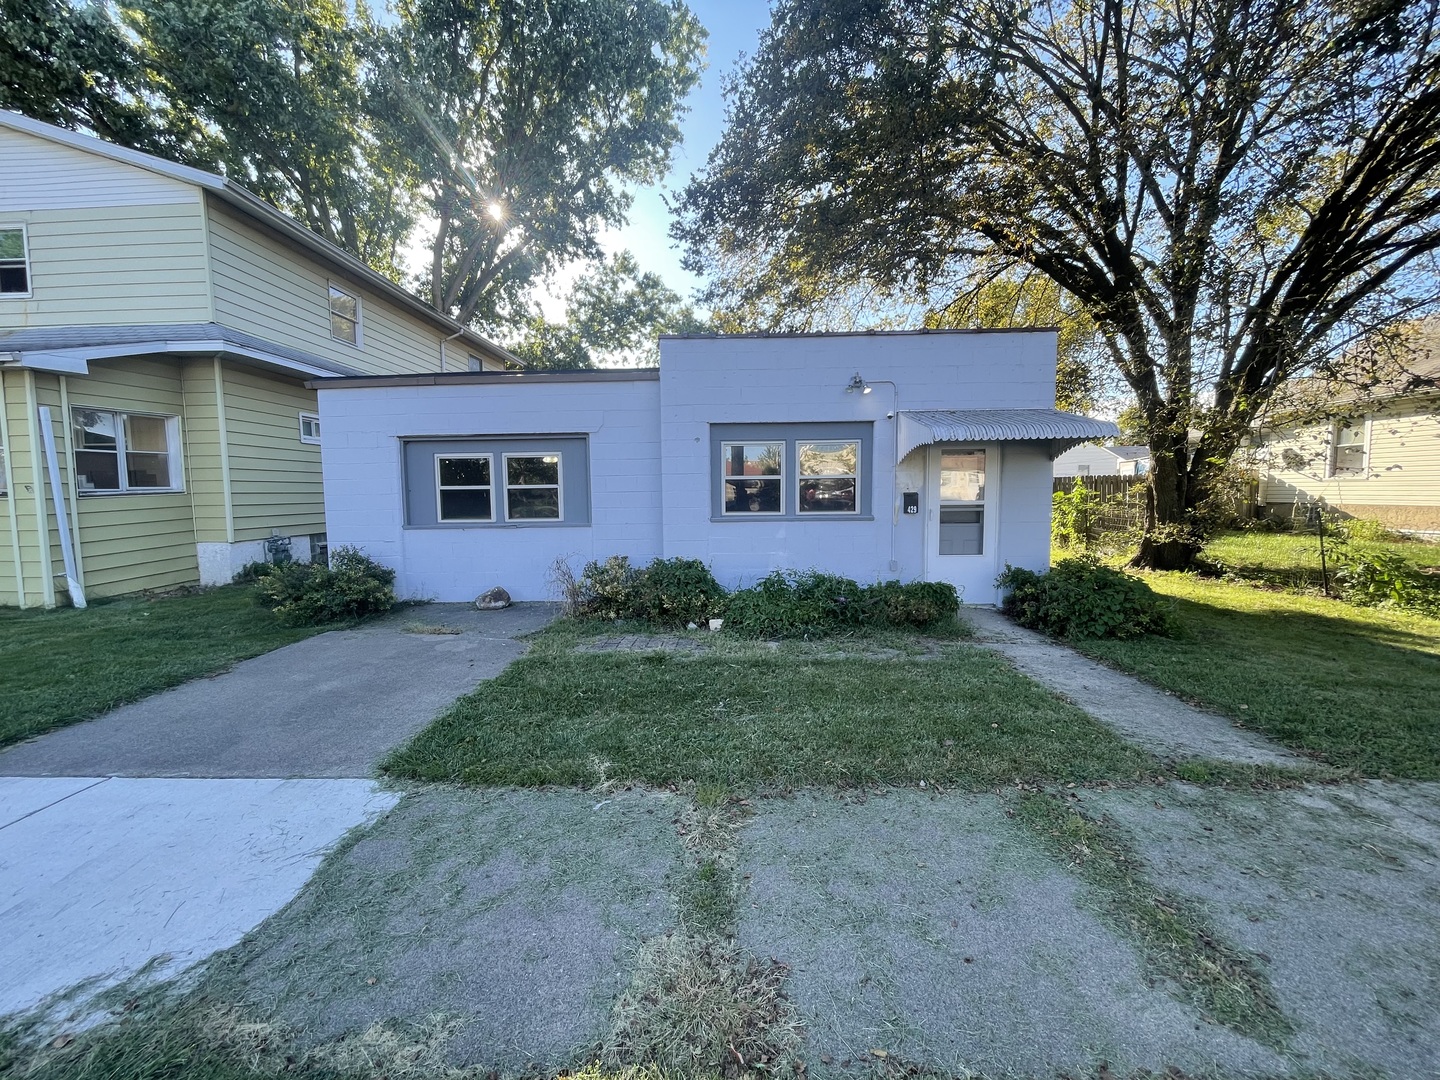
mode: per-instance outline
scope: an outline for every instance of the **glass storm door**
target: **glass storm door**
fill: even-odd
[[[926,577],[931,580],[948,581],[961,590],[962,603],[993,604],[996,598],[994,580],[998,573],[997,539],[999,451],[994,445],[976,446],[940,445],[929,448],[926,535]]]

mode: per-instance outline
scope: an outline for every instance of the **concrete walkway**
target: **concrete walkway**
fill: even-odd
[[[1307,765],[1307,761],[1260,736],[1237,727],[1227,718],[1192,707],[1132,676],[1113,670],[1033,631],[1022,628],[993,608],[966,606],[961,615],[977,629],[976,644],[1005,655],[1018,670],[1120,732],[1123,736],[1163,758],[1203,757],[1236,763],[1288,766]]]
[[[243,662],[214,678],[197,680],[114,711],[98,719],[51,732],[0,753],[0,776],[83,776],[267,778],[370,778],[383,755],[418,731],[456,699],[501,671],[526,650],[518,636],[542,627],[556,615],[553,604],[521,604],[497,612],[480,612],[466,604],[432,604],[406,609],[357,629],[325,633]],[[439,627],[459,633],[416,632]]]

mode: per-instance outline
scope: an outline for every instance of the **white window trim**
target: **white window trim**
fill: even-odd
[[[494,523],[497,519],[496,510],[494,464],[494,453],[438,453],[434,455],[436,503],[436,524]],[[443,490],[488,490],[491,495],[491,512],[488,518],[448,518],[444,516],[441,498]],[[441,460],[478,460],[483,459],[489,462],[490,482],[489,486],[475,485],[451,485],[442,488],[440,470]]]
[[[298,414],[299,434],[299,439],[301,443],[313,445],[320,445],[322,440],[319,434],[309,436],[305,435],[305,426],[307,421],[312,422],[317,432],[320,430],[320,418],[318,414],[301,412]]]
[[[520,524],[528,524],[538,522],[561,522],[565,520],[564,511],[563,454],[558,450],[542,450],[538,451],[506,453],[502,454],[502,464],[505,496],[504,503],[505,521]],[[557,516],[553,518],[514,518],[510,517],[509,494],[511,489],[518,490],[547,490],[555,488],[557,496]],[[556,457],[556,466],[557,480],[555,484],[509,484],[508,463],[513,458],[542,458],[550,456]]]
[[[68,442],[71,476],[78,477],[75,454],[87,448],[74,445],[74,411],[81,410],[110,414],[119,418],[116,428],[117,479],[120,487],[112,489],[80,489],[76,478],[76,492],[81,498],[123,495],[144,495],[184,493],[184,464],[181,453],[180,420],[179,416],[72,403]],[[167,452],[172,480],[180,480],[168,487],[149,487],[131,488],[128,484],[128,471],[125,464],[126,451],[124,417],[145,417],[165,421]]]
[[[807,438],[793,440],[796,478],[794,487],[795,515],[807,518],[821,518],[829,516],[839,516],[846,517],[859,515],[861,510],[861,495],[860,475],[863,444],[861,440],[849,438]],[[800,460],[801,446],[814,445],[822,443],[847,443],[855,446],[856,467],[854,474],[819,474],[811,475],[803,473]],[[804,481],[850,479],[854,481],[855,491],[855,505],[853,510],[825,510],[805,511],[801,499],[801,488]]]
[[[1363,437],[1360,443],[1362,455],[1361,468],[1357,471],[1337,472],[1340,450],[1340,432],[1345,429],[1344,422],[1339,420],[1331,422],[1326,478],[1340,480],[1364,480],[1370,477],[1371,442],[1372,430],[1371,419],[1367,416],[1360,422],[1363,426]],[[1352,421],[1348,430],[1354,430],[1358,424]]]
[[[720,511],[723,518],[748,519],[770,517],[783,517],[787,515],[786,506],[785,465],[790,446],[795,439],[783,438],[722,441],[720,445],[720,482],[721,486]],[[775,511],[728,511],[725,505],[724,486],[731,479],[726,472],[729,447],[750,445],[761,446],[780,445],[780,472],[772,477],[767,475],[750,478],[742,476],[734,479],[758,479],[778,481],[781,493],[780,508]]]
[[[333,321],[330,324],[330,335],[333,340],[352,348],[360,349],[363,344],[363,298],[352,287],[332,281],[327,281],[327,317],[333,320],[335,313],[331,301],[330,290],[335,290],[355,300],[355,342],[351,342],[334,334]]]
[[[23,258],[25,266],[27,289],[23,292],[8,292],[0,293],[0,301],[7,300],[24,300],[33,298],[34,291],[33,268],[29,254],[28,239],[28,226],[22,222],[13,223],[0,221],[0,230],[10,231],[17,228],[21,233]]]

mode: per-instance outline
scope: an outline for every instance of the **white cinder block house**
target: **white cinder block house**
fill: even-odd
[[[1007,563],[1033,568],[1048,566],[1053,458],[1082,440],[1116,435],[1115,425],[1054,411],[1056,334],[1041,330],[663,338],[659,370],[364,377],[317,381],[324,436],[322,451],[327,523],[332,544],[355,545],[397,570],[400,595],[459,602],[500,584],[521,600],[549,599],[551,566],[562,557],[573,565],[619,553],[639,563],[661,556],[700,558],[728,588],[749,584],[776,568],[818,568],[868,582],[889,578],[951,581],[971,604],[995,602],[994,579]]]

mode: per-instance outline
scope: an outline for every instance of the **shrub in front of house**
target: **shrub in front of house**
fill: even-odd
[[[255,585],[257,601],[272,610],[287,624],[298,626],[354,621],[391,610],[397,601],[393,589],[395,571],[371,560],[356,548],[342,546],[331,551],[328,564],[291,562],[273,566],[258,575]]]
[[[1372,549],[1356,548],[1345,545],[1334,555],[1339,568],[1336,577],[1344,600],[1359,606],[1390,606],[1440,618],[1440,575],[1424,574],[1398,553],[1381,548]]]
[[[704,563],[694,558],[655,559],[634,576],[631,608],[633,615],[663,625],[684,627],[691,623],[702,625],[722,608],[727,594]]]
[[[752,586],[732,593],[724,606],[725,629],[748,637],[767,638],[800,638],[817,637],[857,627],[867,621],[863,587],[851,579],[815,571],[778,570],[771,573]]]
[[[954,619],[959,612],[960,596],[954,585],[946,582],[917,581],[913,582],[885,581],[867,587],[864,596],[869,621],[883,626],[928,629]]]
[[[635,618],[637,569],[632,566],[627,556],[615,555],[604,560],[587,563],[582,570],[571,606],[576,614],[582,617],[609,620]]]
[[[1073,639],[1106,637],[1125,638],[1151,634],[1169,635],[1173,630],[1172,607],[1143,581],[1091,559],[1070,559],[1059,562],[1047,572],[1036,572],[1007,565],[996,584],[1008,592],[1002,609],[1021,625],[1054,637]]]

